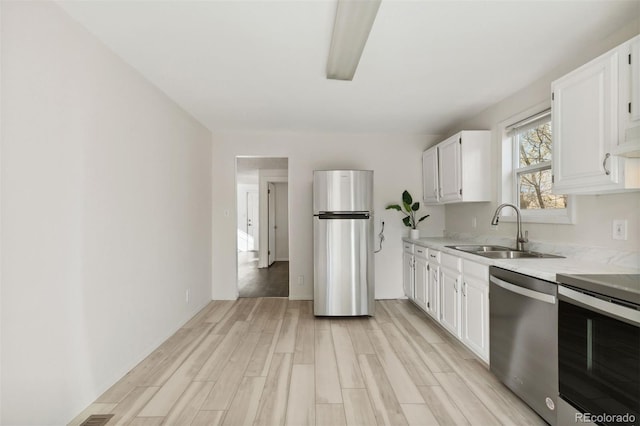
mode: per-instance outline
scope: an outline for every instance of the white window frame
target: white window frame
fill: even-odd
[[[517,167],[519,158],[515,140],[510,133],[513,125],[529,118],[539,116],[550,108],[549,102],[544,102],[506,119],[498,125],[497,133],[500,140],[502,174],[500,182],[500,202],[519,205],[519,199],[517,173],[537,171],[551,167],[551,161],[524,167]],[[567,209],[529,209],[521,210],[522,222],[529,223],[568,224],[575,224],[575,196],[569,195],[567,199]],[[501,220],[507,222],[516,221],[516,216],[512,209],[505,209],[501,214]]]

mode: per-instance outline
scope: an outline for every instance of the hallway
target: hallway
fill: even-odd
[[[258,268],[258,254],[256,251],[238,252],[238,279],[239,297],[289,297],[289,261],[276,261],[268,268]]]

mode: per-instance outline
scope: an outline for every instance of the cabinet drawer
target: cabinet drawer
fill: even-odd
[[[465,277],[472,276],[482,281],[483,283],[486,282],[488,287],[488,278],[489,274],[488,271],[489,267],[486,265],[480,264],[463,258],[463,271]]]
[[[404,252],[409,253],[414,253],[414,244],[403,242]]]
[[[434,263],[440,263],[441,256],[441,252],[435,250],[431,250],[431,248],[428,253],[428,258],[429,262]]]
[[[461,259],[458,257],[450,255],[446,253],[442,253],[441,256],[441,265],[444,267],[457,271],[461,271]]]
[[[416,245],[414,247],[414,253],[416,257],[421,257],[419,258],[427,259],[428,249],[425,247],[424,247]]]

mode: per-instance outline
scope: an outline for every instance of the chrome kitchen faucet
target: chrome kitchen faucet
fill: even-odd
[[[522,234],[521,217],[521,213],[518,207],[512,204],[507,203],[503,203],[497,207],[491,222],[492,225],[496,226],[498,225],[500,212],[504,207],[512,207],[516,211],[517,223],[516,248],[516,250],[520,251],[524,251],[524,244],[528,242],[528,231],[525,231],[524,238]]]

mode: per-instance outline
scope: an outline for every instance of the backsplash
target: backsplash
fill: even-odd
[[[531,241],[525,245],[527,250],[558,255],[587,262],[611,265],[629,268],[640,269],[640,253],[632,251],[621,251],[600,247],[592,247],[574,244],[569,244],[551,243],[539,241]],[[449,232],[445,230],[444,237],[456,240],[469,241],[469,242],[488,245],[500,245],[510,247],[515,247],[515,237],[511,238],[500,236],[477,235],[466,233]]]

